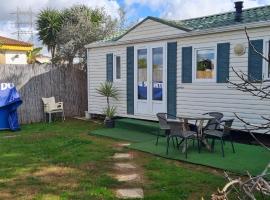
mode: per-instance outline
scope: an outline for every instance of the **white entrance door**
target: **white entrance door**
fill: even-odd
[[[166,63],[166,46],[163,44],[158,44],[156,45],[142,46],[138,46],[135,50],[135,71],[134,69],[135,77],[135,86],[134,90],[135,94],[135,100],[134,104],[135,108],[135,114],[146,115],[144,116],[150,115],[152,116],[159,112],[166,112],[166,76],[167,72]]]

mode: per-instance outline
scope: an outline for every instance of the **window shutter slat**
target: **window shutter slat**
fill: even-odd
[[[106,57],[106,80],[109,82],[113,82],[113,54],[111,53],[109,54],[107,54]]]
[[[183,47],[182,50],[182,83],[192,83],[192,47]]]
[[[262,80],[262,72],[263,58],[253,50],[252,46],[249,43],[248,61],[248,74],[251,79],[260,80]],[[251,42],[254,47],[255,47],[258,52],[263,53],[263,40],[261,39],[259,40],[252,40]]]
[[[172,42],[167,44],[167,112],[172,115],[176,116],[176,84],[177,79],[176,75],[177,65],[177,42]]]
[[[217,83],[224,83],[228,82],[229,77],[229,73],[230,57],[230,43],[221,43],[217,44],[217,79]]]
[[[131,47],[127,47],[127,114],[135,115],[134,114],[134,48],[133,46]]]

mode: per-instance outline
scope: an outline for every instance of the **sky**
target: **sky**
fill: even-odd
[[[45,8],[52,8],[63,9],[76,4],[84,4],[91,7],[103,7],[108,14],[115,18],[119,17],[118,14],[118,10],[121,6],[127,11],[127,17],[129,22],[137,22],[148,16],[153,16],[171,19],[184,19],[214,14],[234,10],[234,0],[7,0],[0,0],[0,2],[6,2],[0,5],[0,35],[16,39],[16,29],[15,25],[16,15],[10,13],[15,13],[17,8],[24,10],[31,8],[36,15],[41,10]],[[248,8],[266,5],[270,5],[270,0],[244,0],[244,8]],[[35,36],[35,44],[39,45],[41,44]],[[23,40],[29,40],[26,36]]]

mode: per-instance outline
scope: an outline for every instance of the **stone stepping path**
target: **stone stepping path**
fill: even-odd
[[[127,147],[131,145],[130,143],[120,143],[118,144],[117,145],[117,146],[122,147]]]
[[[129,153],[115,153],[113,157],[113,159],[132,159],[133,157],[133,155]]]
[[[115,163],[115,169],[122,170],[120,171],[125,170],[132,170],[136,169],[136,166],[132,165],[134,164],[126,163]]]
[[[120,182],[135,181],[139,181],[140,179],[140,175],[139,175],[135,173],[133,174],[129,174],[125,175],[127,174],[119,175],[115,175],[115,178]]]
[[[120,189],[116,190],[116,194],[117,198],[125,199],[136,198],[140,198],[140,199],[144,198],[144,194],[142,189],[140,188],[134,188],[132,189]]]
[[[17,135],[5,135],[7,136],[3,136],[3,138],[14,138],[19,136]]]
[[[120,182],[131,182],[140,181],[141,179],[140,175],[136,173],[136,171],[137,167],[129,162],[133,158],[133,154],[131,153],[115,153],[112,158],[117,161],[121,160],[120,162],[116,162],[114,166],[115,169],[121,171],[112,176]],[[139,199],[143,199],[144,197],[143,189],[139,188],[134,188],[130,187],[132,188],[125,188],[117,189],[115,190],[116,196],[117,198],[124,199],[131,199],[135,198]],[[121,149],[130,145],[130,143],[120,143],[116,145]],[[127,163],[122,160],[126,160],[129,161]],[[123,173],[124,170],[127,173]]]

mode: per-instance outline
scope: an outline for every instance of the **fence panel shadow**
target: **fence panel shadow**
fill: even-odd
[[[57,101],[64,101],[64,107],[66,117],[78,116],[82,116],[87,109],[87,73],[77,67],[72,67],[64,65],[53,67],[50,65],[0,65],[0,82],[7,82],[14,83],[18,90],[22,98],[23,102],[18,111],[20,122],[24,124],[29,123],[39,122],[44,119],[43,106],[41,99],[43,97],[49,97],[54,96]]]

